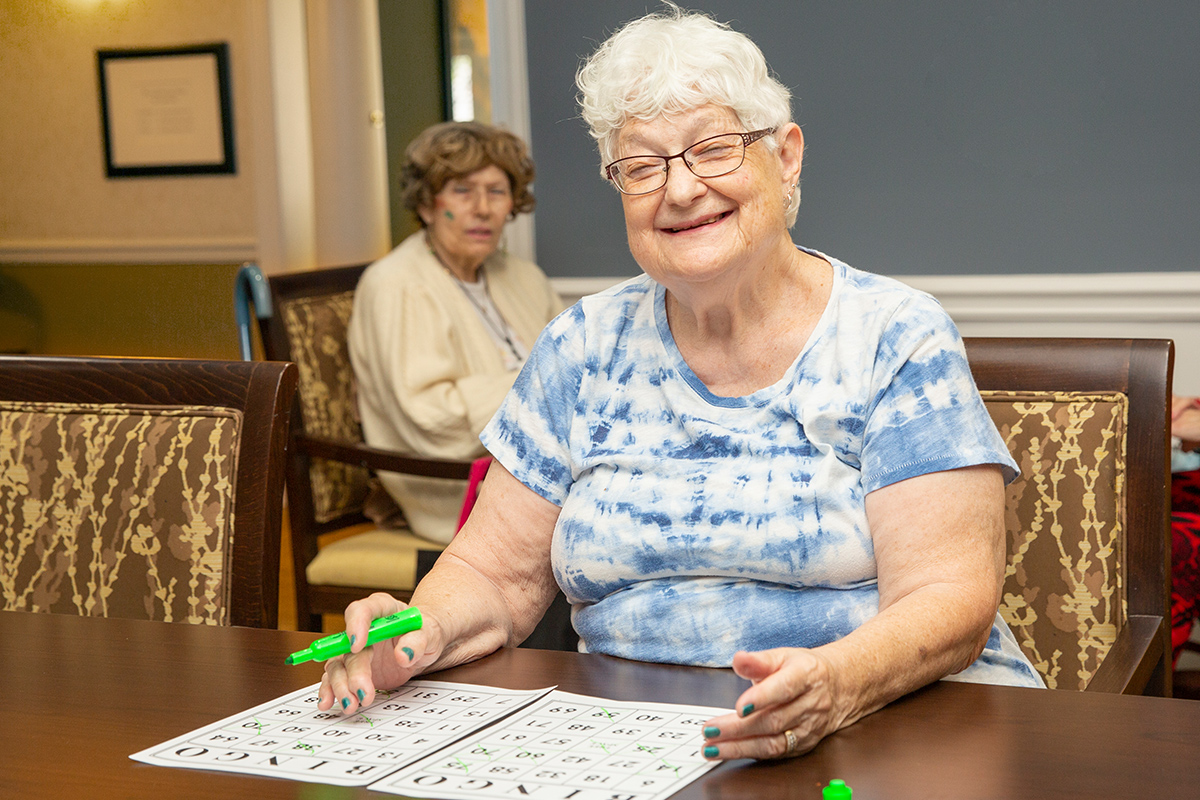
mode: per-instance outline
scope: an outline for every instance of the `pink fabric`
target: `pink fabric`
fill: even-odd
[[[474,460],[470,469],[467,488],[456,531],[461,529],[467,520],[478,496],[478,489],[484,478],[493,459],[490,455]]]

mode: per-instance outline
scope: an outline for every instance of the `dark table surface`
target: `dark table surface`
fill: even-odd
[[[316,634],[0,611],[0,687],[6,706],[0,725],[0,797],[95,798],[341,798],[386,796],[363,789],[348,789],[269,778],[152,766],[130,760],[129,755],[320,680],[320,665],[286,666],[283,657],[316,639]],[[942,682],[909,696],[825,740],[811,754],[787,761],[760,763],[741,761],[721,766],[678,793],[677,798],[818,798],[831,778],[842,778],[853,788],[855,800],[1012,798],[1022,800],[1081,798],[1200,798],[1200,704],[1194,701],[971,685]],[[608,698],[730,707],[747,684],[728,671],[652,665],[593,655],[521,649],[502,651],[484,660],[426,677],[511,688],[557,686],[562,690]]]

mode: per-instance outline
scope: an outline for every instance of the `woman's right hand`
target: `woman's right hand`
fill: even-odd
[[[421,672],[439,658],[445,646],[441,628],[435,619],[423,615],[422,628],[366,648],[369,626],[376,619],[394,614],[407,608],[406,604],[385,593],[375,593],[348,606],[345,612],[346,632],[352,639],[351,653],[327,660],[319,691],[318,709],[327,710],[337,705],[345,715],[353,714],[372,704],[377,689],[394,689]]]

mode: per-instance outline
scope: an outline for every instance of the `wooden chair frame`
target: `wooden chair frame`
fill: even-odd
[[[165,406],[198,405],[239,409],[243,415],[236,483],[230,586],[230,623],[238,626],[275,628],[278,616],[278,588],[285,451],[291,410],[298,374],[294,364],[263,362],[150,359],[0,356],[0,399],[17,401],[156,405]]]
[[[287,484],[298,621],[300,628],[320,631],[322,614],[341,614],[349,603],[375,591],[387,591],[404,600],[411,596],[394,590],[363,586],[312,585],[307,581],[306,567],[318,553],[318,536],[370,521],[360,513],[349,513],[324,523],[315,521],[312,488],[309,469],[311,459],[320,458],[359,466],[374,471],[388,471],[418,476],[467,480],[471,462],[416,458],[357,442],[337,441],[312,435],[306,431],[297,393],[287,465]],[[290,302],[303,298],[336,294],[355,289],[362,273],[369,264],[348,266],[271,276],[268,280],[274,313],[258,319],[264,351],[268,359],[295,361],[280,310]]]
[[[966,352],[976,383],[981,390],[1009,390],[1087,392],[1119,392],[1127,396],[1129,412],[1126,452],[1126,559],[1124,572],[1128,607],[1128,620],[1086,690],[1171,696],[1170,595],[1170,402],[1174,349],[1170,340],[1130,339],[965,338]]]

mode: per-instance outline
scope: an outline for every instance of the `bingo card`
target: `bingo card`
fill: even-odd
[[[530,797],[551,800],[662,800],[718,765],[702,758],[702,723],[728,709],[648,703],[630,703],[553,691],[526,709],[370,786],[373,790],[423,798],[495,798]]]
[[[318,710],[318,683],[135,754],[130,758],[151,764],[273,776],[345,786],[365,786],[400,767],[435,752],[468,733],[505,716],[549,690],[519,691],[428,681],[412,681],[397,690],[377,692],[375,703],[351,717],[334,710]]]
[[[318,683],[132,755],[132,759],[160,766],[199,768],[346,786],[369,786],[372,790],[422,798],[493,798],[530,796],[550,800],[662,800],[718,764],[702,759],[700,730],[704,721],[727,710],[715,708],[608,700],[552,690],[517,691],[482,686],[418,680],[392,691],[377,693],[375,704],[351,716],[316,709]]]

